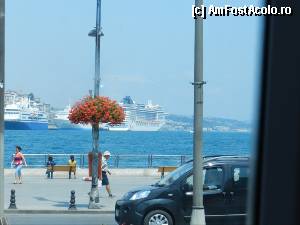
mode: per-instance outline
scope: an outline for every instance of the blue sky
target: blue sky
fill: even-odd
[[[145,1],[131,0],[127,1],[119,0],[112,1],[102,0],[102,25],[105,36],[101,41],[101,74],[103,82],[102,94],[119,100],[126,95],[130,95],[138,102],[145,102],[149,99],[163,106],[167,112],[184,115],[193,115],[193,88],[190,84],[193,78],[194,21],[191,15],[192,0],[159,0]],[[23,1],[11,0],[6,2],[6,89],[13,89],[25,93],[32,92],[53,106],[62,107],[79,99],[88,94],[88,90],[93,88],[94,64],[94,40],[86,35],[95,25],[96,0],[54,0],[50,1],[30,0]],[[258,82],[260,45],[262,44],[261,30],[262,19],[251,17],[212,17],[204,21],[204,78],[207,82],[204,98],[204,116],[211,116],[232,118],[242,120],[252,120],[256,105],[256,97]],[[248,3],[255,4],[255,1],[226,1],[243,5]],[[224,1],[215,1],[220,5],[224,5]],[[213,4],[213,1],[206,1],[206,4]]]

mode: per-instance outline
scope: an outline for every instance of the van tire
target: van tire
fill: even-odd
[[[145,216],[143,225],[149,225],[150,221],[156,218],[158,219],[167,220],[168,224],[168,225],[172,225],[174,224],[173,221],[172,217],[168,212],[161,210],[154,210],[152,211],[151,211]]]

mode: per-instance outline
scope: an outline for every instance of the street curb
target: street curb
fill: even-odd
[[[12,209],[3,210],[5,214],[112,214],[116,213],[114,211],[106,210],[67,210],[26,210]]]

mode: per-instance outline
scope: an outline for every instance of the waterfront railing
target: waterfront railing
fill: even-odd
[[[117,154],[115,155],[111,155],[110,159],[109,164],[111,168],[156,168],[160,166],[179,166],[188,161],[192,159],[192,155],[160,155],[152,154],[144,155],[122,154]],[[37,168],[41,168],[45,167],[48,160],[48,156],[51,155],[53,158],[56,164],[68,164],[68,161],[71,155],[73,155],[76,161],[79,168],[88,168],[88,154],[51,154],[45,153],[43,154],[24,154],[28,165],[28,167]]]

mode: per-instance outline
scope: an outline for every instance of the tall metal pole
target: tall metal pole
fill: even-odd
[[[99,160],[98,162],[99,142],[99,124],[93,124],[92,126],[93,148],[92,153],[93,151],[92,170],[92,180],[90,196],[89,208],[91,209],[100,208],[99,203],[98,177],[98,168]],[[94,89],[94,97],[95,97],[99,96],[100,82],[100,48],[101,26],[101,0],[97,0],[96,23],[96,27],[95,32],[96,30],[95,39],[96,44],[95,51],[95,68]]]
[[[0,225],[4,215],[4,92],[5,64],[5,0],[0,0]]]
[[[100,46],[101,28],[101,0],[97,0],[97,4],[96,21],[96,32],[95,39],[96,43],[95,52],[95,74],[94,93],[94,97],[95,97],[99,96],[100,82],[101,81],[100,74]]]
[[[203,112],[203,86],[205,83],[203,80],[203,19],[199,16],[195,21],[195,29],[194,70],[194,124],[193,159],[194,157],[193,166],[193,207],[192,212],[191,225],[205,225],[205,215],[203,201],[203,185],[202,181],[203,173],[202,150],[203,146],[202,141],[202,134]],[[199,7],[203,4],[203,0],[195,0],[195,5]]]

